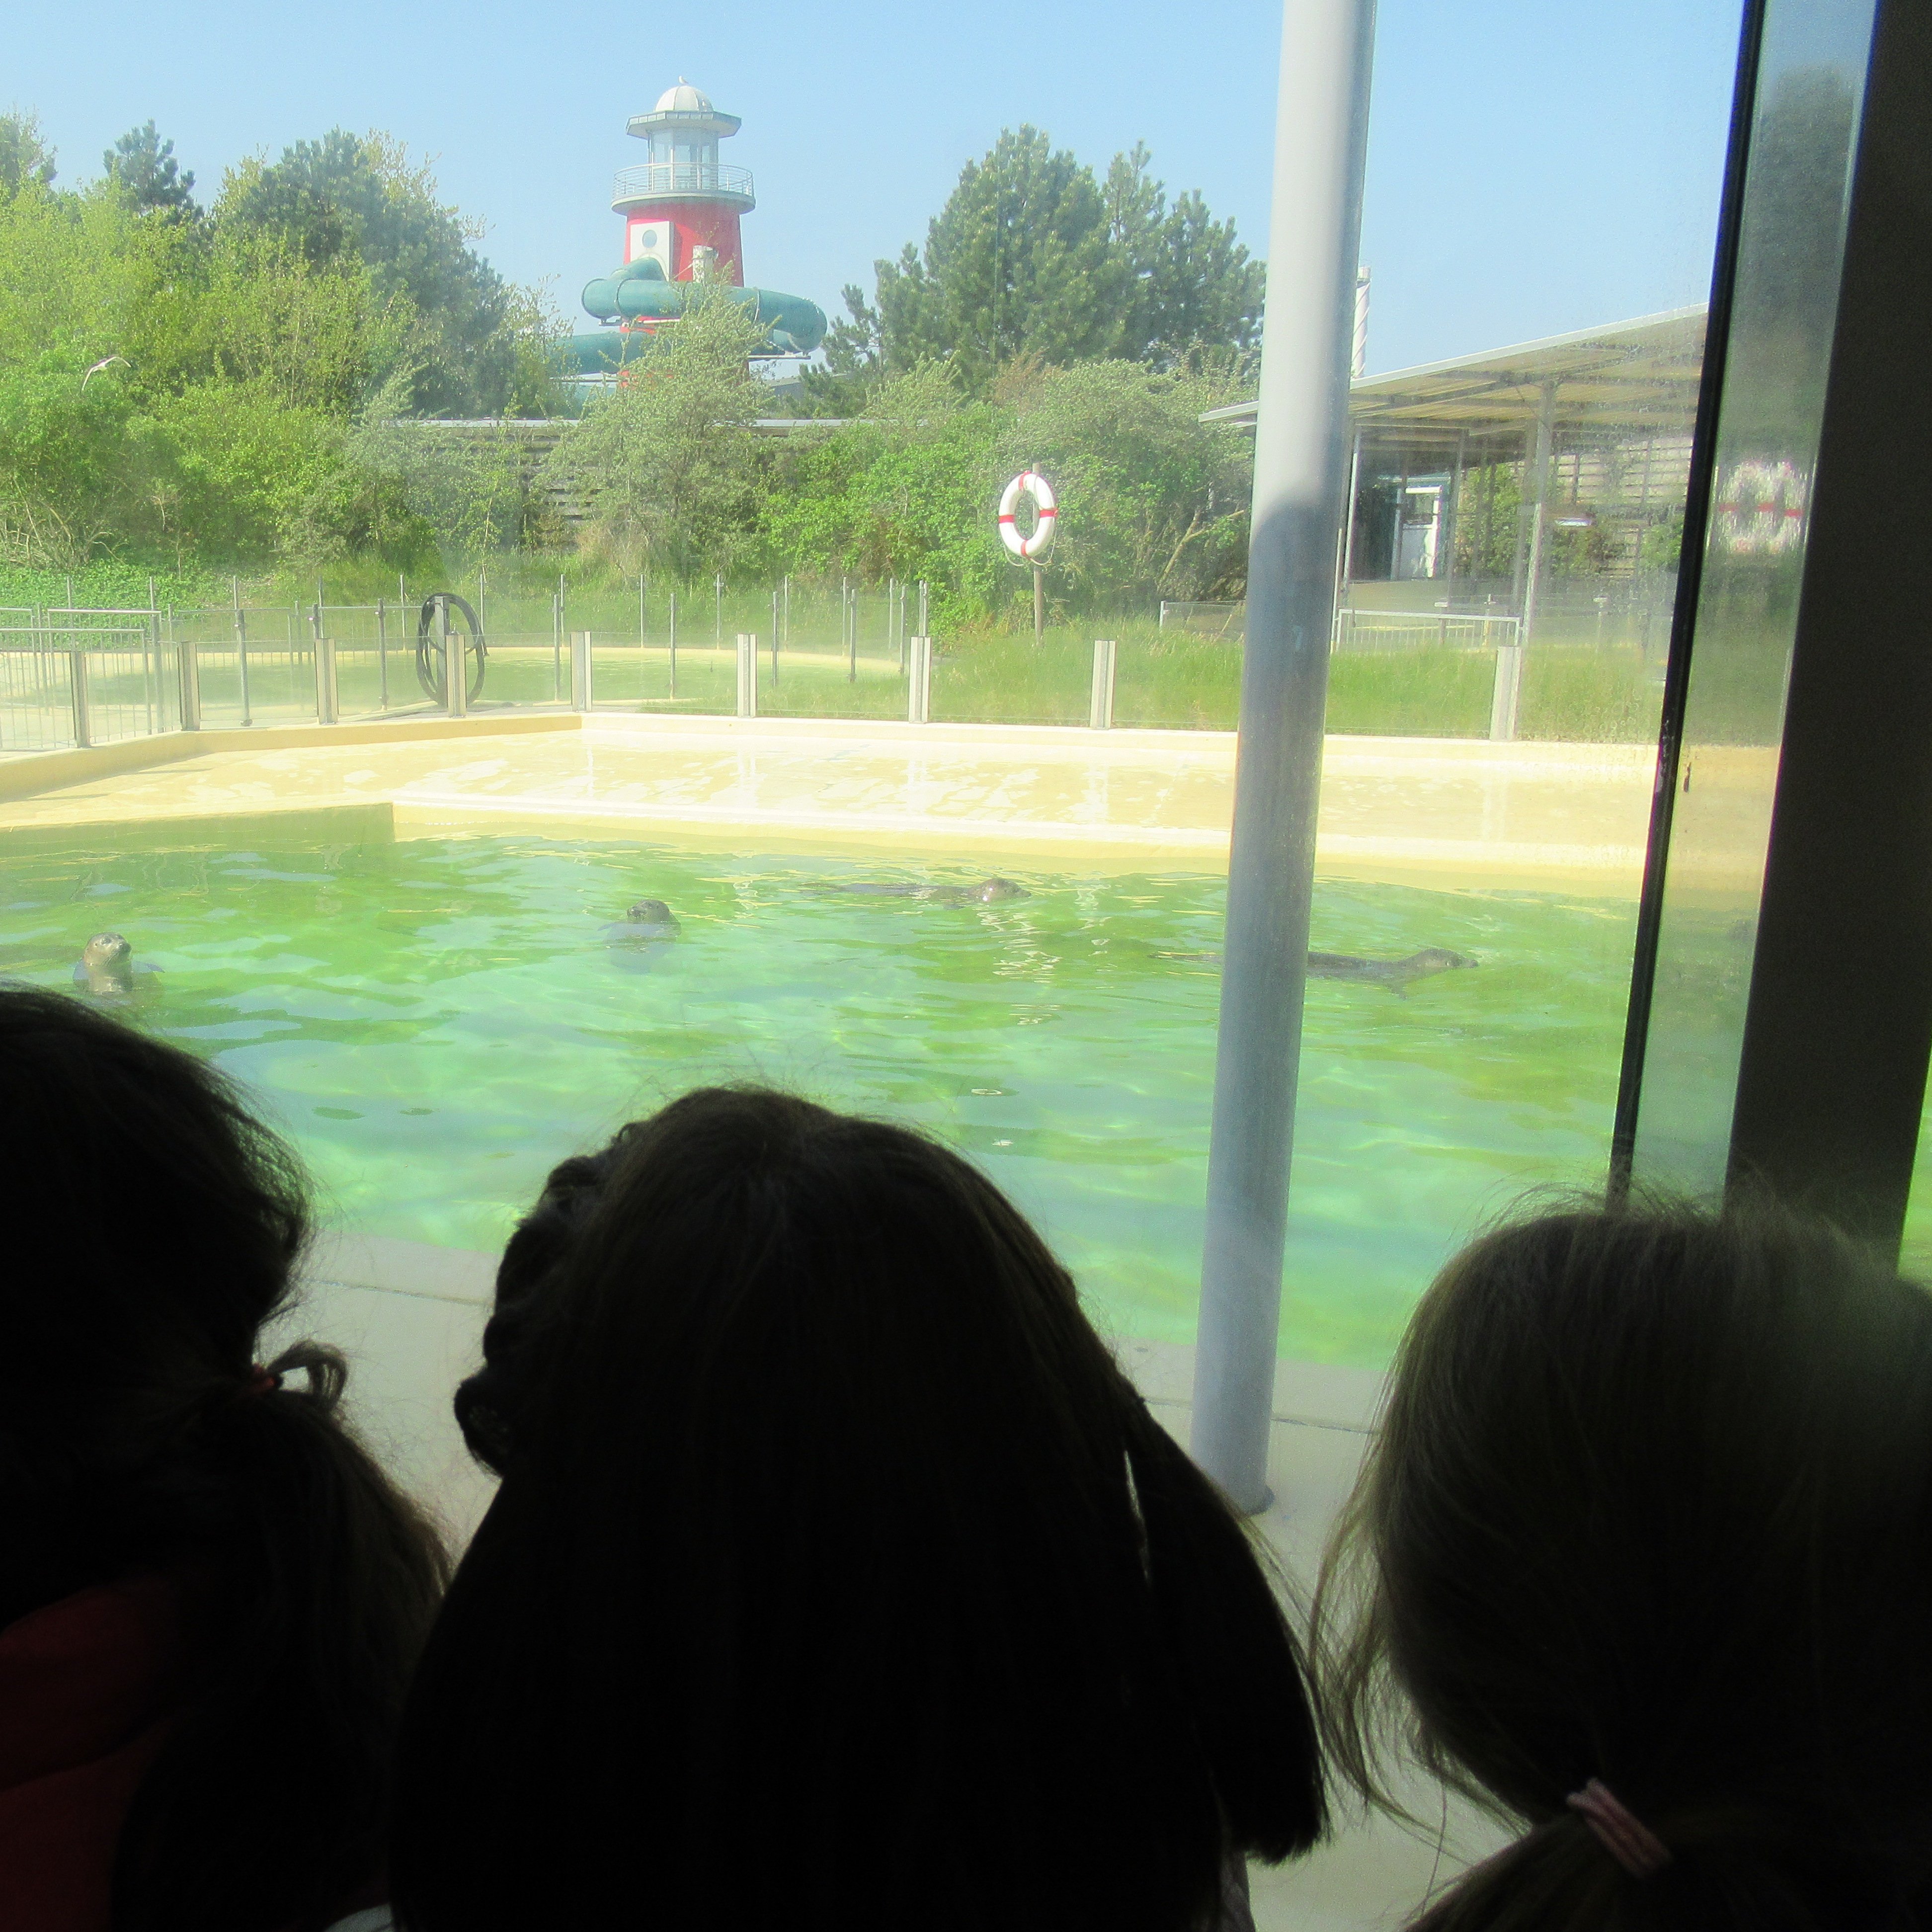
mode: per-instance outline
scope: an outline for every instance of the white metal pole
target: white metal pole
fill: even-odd
[[[1234,806],[1191,1436],[1194,1458],[1244,1512],[1263,1508],[1284,1253],[1338,531],[1345,481],[1348,394],[1375,0],[1285,0]]]

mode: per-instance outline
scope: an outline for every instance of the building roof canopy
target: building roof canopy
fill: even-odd
[[[1688,433],[1693,419],[1702,357],[1706,309],[1698,305],[1354,380],[1350,391],[1350,424],[1373,447],[1450,450],[1461,440],[1521,444],[1549,397],[1556,434],[1566,444]],[[1204,412],[1201,419],[1252,428],[1258,405],[1252,400]]]

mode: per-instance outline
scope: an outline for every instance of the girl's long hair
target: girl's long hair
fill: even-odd
[[[1825,1227],[1762,1204],[1720,1215],[1655,1203],[1545,1214],[1490,1234],[1455,1259],[1423,1298],[1399,1356],[1384,1426],[1325,1564],[1316,1611],[1334,1762],[1362,1791],[1382,1796],[1391,1756],[1408,1751],[1521,1833],[1423,1913],[1428,1932],[1744,1932],[1922,1924],[1932,1858],[1932,1299]],[[1566,1801],[1594,1778],[1663,1840],[1670,1862],[1652,1876],[1633,1876]]]
[[[394,1743],[407,1678],[446,1577],[437,1535],[347,1431],[338,1410],[346,1371],[333,1351],[302,1342],[274,1358],[282,1388],[250,1390],[259,1333],[292,1302],[291,1275],[308,1232],[304,1184],[296,1159],[211,1069],[64,995],[0,987],[0,1182],[8,1249],[0,1298],[0,1624],[88,1587],[148,1570],[172,1576],[188,1639],[185,1711],[136,1794],[119,1842],[112,1901],[116,1932],[262,1932],[325,1913],[380,1869]]]
[[[826,1928],[1180,1929],[1212,1918],[1224,1853],[1281,1858],[1312,1842],[1324,1815],[1314,1726],[1296,1649],[1240,1523],[1150,1414],[1080,1312],[1072,1281],[999,1191],[964,1161],[917,1136],[763,1090],[688,1094],[593,1156],[566,1162],[506,1254],[482,1369],[458,1394],[458,1418],[502,1487],[456,1578],[410,1700],[392,1866],[404,1924],[424,1932],[557,1924]]]

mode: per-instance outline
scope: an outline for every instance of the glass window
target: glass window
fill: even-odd
[[[874,36],[864,71],[814,70],[812,48],[718,45],[730,137],[585,129],[577,97],[507,166],[501,125],[426,97],[380,139],[321,135],[381,119],[392,94],[332,66],[231,131],[226,97],[207,98],[175,164],[157,146],[118,189],[91,167],[100,92],[50,40],[20,56],[15,192],[0,197],[0,383],[62,426],[62,467],[0,442],[0,964],[130,1010],[259,1087],[302,1142],[341,1222],[374,1236],[483,1252],[498,1244],[554,1160],[695,1081],[763,1077],[928,1126],[971,1154],[1037,1214],[1116,1333],[1184,1346],[1194,1334],[1222,941],[1278,19],[1268,8],[1212,23],[1216,110],[1183,118],[1148,38],[1099,28],[1022,103],[1004,68],[962,76],[944,37]],[[1480,1216],[1531,1184],[1600,1178],[1612,1123],[1738,17],[1650,0],[1617,35],[1552,36],[1547,6],[1502,0],[1488,9],[1384,9],[1371,139],[1351,498],[1340,548],[1283,1353],[1378,1368],[1421,1284]],[[1735,536],[1773,550],[1803,519],[1804,444],[1736,430]],[[640,271],[674,194],[685,236],[748,285],[692,315],[658,275],[608,272],[626,220]],[[945,115],[878,113],[829,148],[798,117],[852,94],[948,101]],[[88,976],[82,948],[110,929],[155,974]],[[1690,776],[1721,799],[1733,750],[1718,732]]]
[[[1724,1180],[1807,533],[1806,504],[1818,443],[1844,245],[1844,217],[1874,14],[1869,3],[1826,8],[1773,0],[1767,8],[1741,212],[1730,332],[1675,796],[1632,1170],[1638,1182],[1708,1193]]]

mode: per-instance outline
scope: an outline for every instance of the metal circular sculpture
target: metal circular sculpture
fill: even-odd
[[[419,684],[426,694],[437,703],[448,703],[443,637],[437,622],[439,605],[447,611],[448,640],[460,664],[468,660],[467,698],[472,700],[480,692],[484,678],[486,651],[484,634],[476,611],[462,596],[453,592],[434,592],[424,600],[419,617],[416,648],[416,667]]]
[[[1038,564],[1043,562],[1052,547],[1057,522],[1057,502],[1052,490],[1044,478],[1030,470],[1014,478],[1006,486],[999,504],[998,520],[1000,536],[1008,551],[1017,560]],[[1023,536],[1018,527],[1016,510],[1022,496],[1030,499],[1036,512],[1036,521],[1031,533]]]

